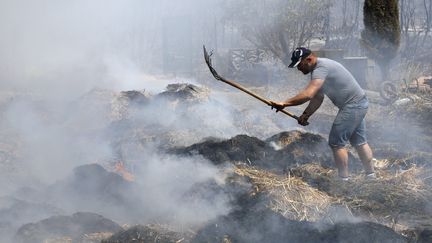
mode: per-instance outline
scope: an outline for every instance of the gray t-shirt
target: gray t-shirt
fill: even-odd
[[[341,108],[348,104],[356,103],[366,96],[364,90],[363,90],[349,71],[339,63],[330,59],[324,58],[318,58],[316,67],[311,73],[311,79],[320,79],[324,80],[324,83],[320,90],[339,108]]]

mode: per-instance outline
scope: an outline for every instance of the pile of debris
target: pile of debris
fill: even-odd
[[[428,93],[432,92],[432,76],[422,76],[415,79],[410,83],[406,85],[407,91],[412,92],[419,92]]]
[[[192,84],[182,83],[178,83],[176,84],[169,84],[166,88],[166,90],[158,94],[152,94],[145,90],[133,90],[117,92],[101,89],[93,89],[85,94],[76,102],[72,106],[81,111],[87,111],[90,107],[90,111],[98,111],[99,115],[103,115],[107,117],[107,121],[114,122],[123,120],[132,119],[144,108],[150,105],[160,105],[160,102],[164,102],[164,109],[168,109],[171,108],[178,103],[184,106],[189,106],[193,104],[198,104],[208,100],[209,93],[208,89],[199,87]]]
[[[419,243],[429,238],[429,229],[426,224],[418,225],[415,229],[402,226],[407,217],[401,217],[408,214],[419,219],[427,203],[432,199],[430,189],[415,178],[418,172],[413,170],[397,175],[390,174],[383,165],[377,164],[381,169],[377,170],[380,178],[375,181],[367,181],[360,176],[354,177],[350,183],[342,184],[336,178],[336,173],[334,169],[323,167],[317,164],[306,164],[290,170],[289,174],[281,175],[251,166],[235,166],[233,175],[227,178],[226,188],[237,183],[250,183],[243,192],[233,196],[234,210],[227,215],[218,217],[207,224],[192,231],[184,229],[180,231],[164,225],[138,225],[124,229],[115,223],[96,214],[78,213],[71,216],[58,216],[22,226],[15,237],[16,242],[100,242],[108,243],[131,242],[288,242],[344,242],[347,238],[352,242],[406,242],[410,239],[417,239]],[[346,215],[342,218],[340,210],[333,210],[339,206],[346,206]],[[89,175],[95,170],[88,167]],[[370,217],[364,217],[366,211]],[[86,177],[80,176],[80,180]]]
[[[139,208],[146,204],[143,201],[143,197],[139,194],[140,190],[137,184],[127,180],[120,174],[108,171],[99,164],[89,164],[76,167],[70,176],[53,184],[48,186],[39,192],[35,197],[43,197],[53,202],[67,210],[72,212],[77,210],[89,212],[104,213],[104,216],[111,218],[117,218],[121,216],[122,218],[137,219],[144,217],[140,212]],[[38,200],[38,198],[27,197],[27,200]]]
[[[283,132],[275,135],[265,140],[261,140],[255,137],[244,135],[239,135],[227,140],[210,139],[206,141],[187,147],[174,149],[170,152],[184,156],[201,155],[208,159],[217,165],[224,163],[241,163],[261,168],[274,170],[280,173],[288,171],[291,168],[303,164],[316,163],[326,167],[333,167],[332,153],[325,139],[321,135],[298,131],[293,131],[289,132]],[[357,159],[350,154],[353,164],[352,169],[358,169],[360,164]]]
[[[64,213],[64,210],[50,204],[46,203],[31,202],[13,197],[7,197],[5,196],[0,198],[0,203],[1,207],[0,212],[0,242],[8,242],[8,239],[12,238],[17,230],[23,225],[29,222],[38,221],[45,218],[49,217],[53,215],[60,215]],[[33,192],[27,190],[23,192],[28,194]]]
[[[189,104],[194,103],[199,103],[207,101],[210,92],[208,89],[196,86],[196,85],[185,83],[178,83],[176,84],[170,84],[166,87],[166,91],[162,92],[163,93],[158,94],[156,98],[161,99],[165,99],[171,102],[185,102]]]
[[[97,239],[96,234],[101,237],[105,237],[123,229],[116,223],[97,214],[91,213],[78,212],[70,216],[54,216],[37,222],[24,225],[19,229],[15,237],[15,242],[20,243],[51,242],[95,242],[102,239]]]
[[[125,229],[107,219],[95,214],[78,213],[72,216],[58,216],[22,226],[16,236],[16,242],[57,242],[61,241],[94,242],[102,240],[107,243],[160,241],[167,242],[287,242],[342,242],[348,238],[353,242],[406,242],[410,239],[416,239],[420,242],[429,236],[427,205],[432,199],[431,187],[425,184],[420,170],[411,169],[402,173],[396,173],[388,160],[376,161],[378,180],[368,181],[361,175],[354,176],[350,183],[341,183],[337,178],[335,169],[324,165],[314,153],[321,152],[321,146],[329,147],[319,135],[293,131],[275,135],[264,141],[243,135],[226,141],[212,140],[226,150],[226,154],[220,155],[223,150],[213,149],[206,152],[217,162],[223,159],[237,161],[249,155],[245,151],[258,151],[253,158],[262,162],[269,158],[279,158],[277,153],[287,150],[295,162],[286,167],[286,173],[282,174],[271,165],[268,170],[258,163],[254,166],[243,163],[234,167],[234,174],[226,178],[227,182],[221,190],[226,192],[230,191],[234,210],[227,215],[218,217],[204,226],[193,229],[193,233],[186,230],[180,231],[158,225],[139,225]],[[108,202],[113,205],[113,210],[137,212],[131,205],[130,200],[136,201],[132,184],[116,174],[108,172],[98,165],[85,165],[75,169],[73,176],[51,188],[55,196],[55,191],[67,191],[72,197],[82,201],[94,198],[99,202]],[[209,189],[215,186],[197,185],[186,197],[194,197],[193,191],[205,188]],[[300,152],[302,141],[308,141],[310,153]],[[302,159],[318,163],[302,163]],[[244,187],[240,191],[233,187]],[[244,153],[236,154],[237,150]]]
[[[17,232],[13,242],[101,242],[109,243],[126,242],[360,242],[406,242],[410,241],[427,242],[432,233],[431,216],[432,187],[430,159],[432,155],[428,153],[407,153],[396,148],[392,150],[377,146],[375,155],[383,158],[376,161],[378,180],[367,180],[360,172],[362,163],[350,152],[350,168],[353,175],[352,180],[346,183],[338,180],[331,151],[325,138],[319,134],[300,131],[281,132],[265,139],[243,134],[224,139],[211,137],[199,142],[193,142],[202,139],[196,127],[176,127],[169,129],[155,122],[144,123],[143,114],[149,117],[148,108],[154,111],[155,107],[185,117],[201,103],[208,101],[208,90],[189,84],[174,84],[168,86],[165,92],[152,96],[144,91],[129,91],[118,93],[95,91],[83,97],[81,105],[91,107],[91,102],[96,102],[106,116],[106,123],[94,124],[96,129],[109,132],[107,139],[115,149],[114,172],[109,171],[97,163],[76,167],[72,175],[38,191],[21,190],[20,199],[14,199],[2,204],[0,230]],[[148,195],[135,180],[141,178],[126,167],[136,154],[140,154],[147,143],[158,142],[166,146],[157,147],[158,151],[186,157],[203,157],[218,166],[230,164],[222,184],[211,180],[194,184],[179,197],[183,204],[197,199],[211,206],[215,195],[224,194],[230,201],[231,211],[191,230],[153,224],[145,225],[165,217],[167,221],[178,216],[164,211],[162,216],[152,212],[160,209],[144,212],[148,204],[145,200]],[[122,227],[105,216],[114,219],[130,220],[132,224],[143,223],[132,227]],[[5,151],[10,150],[0,149],[0,160],[8,161]],[[53,204],[28,204],[26,200],[34,202],[42,201],[53,202]],[[423,122],[432,114],[432,109],[424,112]],[[26,218],[18,222],[11,219],[17,215]],[[29,212],[38,211],[32,218],[25,215]],[[179,141],[190,144],[173,147]],[[66,212],[80,212],[69,216],[64,216]],[[200,130],[207,129],[204,123]],[[382,128],[372,126],[376,131]],[[376,145],[382,145],[375,139]]]
[[[432,119],[432,93],[428,95],[413,95],[407,94],[405,98],[402,98],[396,101],[393,106],[389,113],[390,117],[399,119],[401,118],[412,121],[416,124],[424,125],[425,126],[429,125]]]
[[[301,221],[317,221],[325,216],[330,206],[335,200],[324,192],[322,192],[306,183],[299,177],[292,176],[289,174],[286,176],[277,175],[264,170],[260,170],[253,167],[245,166],[240,166],[235,168],[235,173],[240,176],[246,177],[254,185],[252,193],[250,192],[252,196],[259,193],[265,193],[268,198],[267,206],[274,211],[280,213],[285,217],[289,219]]]
[[[132,91],[123,91],[116,95],[111,101],[111,113],[110,118],[111,116],[112,121],[117,121],[127,119],[129,119],[144,106],[148,105],[151,101],[151,94],[144,90],[140,91],[130,90]]]
[[[389,242],[405,243],[409,241],[404,237],[394,232],[393,230],[382,225],[370,222],[342,222],[334,224],[314,223],[303,221],[296,221],[287,219],[280,214],[274,212],[268,209],[261,209],[252,211],[248,210],[240,211],[236,211],[226,216],[223,216],[210,223],[197,233],[192,242],[251,242],[299,242],[297,243],[314,242],[330,243],[337,242]]]
[[[111,236],[110,238],[102,240],[101,243],[113,243],[146,242],[162,242],[171,243],[190,242],[193,236],[193,232],[177,232],[169,227],[170,226],[162,225],[148,224],[150,225],[137,225],[121,231]]]
[[[346,206],[352,215],[371,221],[378,222],[384,225],[391,227],[401,233],[412,235],[418,227],[423,227],[428,224],[432,212],[430,202],[432,200],[431,185],[426,182],[432,173],[432,169],[424,170],[416,167],[403,171],[393,170],[391,165],[385,160],[377,160],[375,165],[378,178],[374,180],[368,180],[362,175],[354,175],[349,183],[342,183],[336,179],[336,172],[316,165],[306,165],[295,168],[291,170],[292,175],[300,178],[332,199],[332,203],[340,204]]]

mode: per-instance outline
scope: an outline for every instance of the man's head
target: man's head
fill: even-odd
[[[306,48],[302,47],[297,47],[293,52],[291,58],[291,64],[287,67],[293,68],[298,67],[296,68],[305,74],[306,74],[310,73],[314,68],[316,64],[316,57],[312,52],[312,51]]]

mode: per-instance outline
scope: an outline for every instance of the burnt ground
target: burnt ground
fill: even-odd
[[[308,234],[302,235],[276,233],[270,230],[267,220],[262,218],[262,211],[251,208],[250,202],[240,201],[242,208],[251,209],[244,211],[240,210],[220,219],[198,234],[197,242],[216,242],[221,241],[228,237],[233,242],[280,242],[284,239],[289,239],[293,242],[344,242],[345,237],[355,236],[352,242],[389,242],[394,240],[404,242],[408,240],[383,225],[395,227],[400,224],[398,232],[415,241],[427,242],[430,237],[430,220],[432,216],[430,185],[421,170],[426,171],[427,178],[430,178],[431,170],[427,155],[421,153],[413,157],[410,152],[388,153],[386,159],[387,165],[377,169],[379,179],[372,181],[368,181],[361,177],[360,168],[352,165],[360,162],[351,160],[352,174],[356,175],[351,183],[342,184],[336,177],[331,157],[327,156],[330,152],[324,138],[319,135],[305,132],[293,131],[275,135],[268,139],[263,140],[243,135],[222,141],[211,140],[184,148],[173,150],[177,153],[190,156],[202,155],[217,164],[228,163],[240,164],[263,170],[292,175],[300,178],[311,186],[332,197],[337,198],[338,202],[348,206],[353,216],[362,218],[367,221],[380,222],[379,226],[371,223],[359,222],[350,224],[344,221],[335,224],[327,231],[317,233],[300,223],[279,222],[280,228],[276,232],[291,232],[297,227]],[[257,193],[266,195],[265,191],[257,190]],[[343,233],[337,231],[341,228],[347,230]],[[274,220],[273,216],[268,216],[270,221]],[[385,230],[376,229],[384,226]],[[389,231],[389,236],[383,233]],[[371,238],[361,237],[365,235]],[[336,241],[334,237],[340,237]],[[357,231],[358,235],[352,233]],[[312,229],[318,226],[314,225]],[[388,241],[384,239],[393,239]]]
[[[132,227],[128,229],[123,230],[115,234],[108,239],[104,239],[101,243],[112,243],[135,242],[163,242],[170,243],[185,242],[189,242],[193,236],[192,232],[186,233],[182,233],[169,229],[169,227],[162,225],[138,225]]]
[[[63,210],[53,205],[46,203],[41,203],[28,201],[19,199],[10,196],[0,198],[0,204],[2,205],[2,209],[0,211],[0,241],[5,242],[9,238],[14,236],[16,230],[23,225],[29,222],[37,221],[42,219],[47,218],[53,215],[60,215],[66,212]],[[25,193],[29,193],[29,191],[25,191]]]
[[[197,236],[191,242],[285,242],[371,242],[407,242],[405,238],[399,235],[392,230],[382,225],[369,222],[351,223],[347,222],[333,225],[319,225],[308,222],[289,220],[278,214],[268,209],[235,212],[229,215],[219,218],[198,232]]]
[[[91,213],[78,212],[70,216],[54,216],[40,221],[36,223],[24,224],[17,232],[15,238],[15,242],[23,243],[44,242],[49,241],[48,239],[54,240],[57,238],[58,242],[62,237],[64,241],[70,240],[73,242],[85,242],[84,236],[90,233],[99,232],[117,232],[122,229],[118,224],[97,214]]]
[[[238,162],[281,173],[286,173],[289,169],[303,164],[316,163],[324,167],[333,167],[333,160],[330,149],[325,139],[321,135],[296,131],[290,131],[277,134],[265,140],[261,140],[255,137],[244,135],[239,135],[227,140],[220,141],[212,139],[183,148],[172,149],[170,152],[185,156],[201,155],[212,162],[217,165],[229,162]],[[352,170],[359,169],[359,161],[350,154],[350,157],[354,164],[351,168]]]
[[[350,153],[350,165],[353,181],[344,184],[337,180],[332,156],[326,140],[334,114],[323,111],[311,118],[311,125],[302,130],[288,129],[278,120],[272,120],[271,114],[253,120],[254,125],[229,136],[205,136],[214,124],[205,119],[205,114],[194,111],[198,104],[208,102],[206,92],[194,86],[182,84],[171,86],[165,92],[153,97],[138,91],[123,92],[119,95],[103,92],[94,93],[85,98],[85,102],[96,103],[108,111],[107,120],[90,128],[81,131],[90,137],[103,135],[113,148],[115,161],[122,160],[126,165],[137,163],[137,154],[146,152],[138,149],[150,144],[162,152],[184,158],[202,157],[221,168],[243,166],[257,172],[253,175],[228,171],[224,183],[211,180],[195,184],[185,192],[180,200],[188,202],[198,197],[210,204],[221,194],[228,195],[231,211],[208,222],[188,228],[168,227],[148,223],[161,218],[152,219],[153,215],[140,213],[147,205],[140,186],[98,164],[91,164],[75,167],[70,176],[44,188],[21,188],[5,201],[0,212],[2,216],[1,231],[22,242],[101,242],[172,242],[412,242],[430,242],[432,235],[431,157],[431,137],[430,109],[418,102],[403,107],[372,105],[367,118],[369,139],[377,160],[377,180],[367,181],[362,177],[360,164],[355,153]],[[154,102],[168,110],[167,114],[179,114],[182,121],[192,122],[192,126],[175,126],[170,131],[168,126],[159,125],[135,115],[146,110]],[[303,220],[296,216],[303,203],[308,207],[316,207],[323,218],[317,220]],[[0,157],[8,166],[13,165],[15,151],[13,146],[3,146]],[[242,126],[241,119],[258,118],[249,111],[234,109],[229,111],[235,113],[234,126]],[[303,198],[304,194],[289,194],[296,189],[310,192],[309,196],[319,195],[326,203],[314,205],[318,200]],[[121,227],[111,220],[122,215],[129,219],[131,224],[141,225]],[[101,215],[92,213],[76,213],[74,204],[86,205],[80,211],[105,212]],[[344,208],[344,210],[331,210],[331,208]],[[256,128],[259,134],[250,133]],[[306,200],[313,202],[306,205]]]
[[[392,227],[413,242],[427,242],[432,241],[432,237],[430,233],[432,213],[431,200],[431,169],[432,153],[431,105],[420,100],[403,106],[391,105],[384,106],[372,103],[367,117],[369,142],[374,152],[374,157],[386,165],[377,164],[379,179],[372,182],[364,181],[361,177],[361,166],[354,152],[350,154],[350,168],[355,177],[354,183],[343,185],[334,180],[328,171],[334,170],[334,166],[329,148],[326,144],[326,138],[319,134],[327,134],[335,114],[317,113],[312,120],[311,125],[305,129],[320,133],[313,133],[294,131],[280,133],[262,141],[255,137],[240,135],[227,140],[210,140],[187,147],[173,150],[177,153],[190,156],[199,154],[217,164],[226,162],[241,163],[251,166],[280,173],[290,174],[300,177],[310,185],[331,196],[341,199],[351,206],[351,212],[358,217]],[[230,220],[229,216],[223,224],[219,222],[209,226],[208,230],[216,234],[219,240],[232,240],[232,242],[247,242],[252,240],[243,238],[233,229],[238,229],[242,232],[249,232],[243,235],[252,235],[265,225],[252,230],[231,224],[226,228],[222,226]],[[326,242],[326,237],[332,237],[327,235],[319,240],[315,239],[309,242]],[[201,235],[201,240],[206,239],[211,242],[205,235],[210,235],[207,231]],[[314,169],[305,168],[312,163],[318,164]],[[253,222],[261,222],[260,219],[249,219]],[[366,238],[364,242],[374,241]],[[296,239],[283,236],[287,239]],[[263,237],[264,233],[257,237]]]

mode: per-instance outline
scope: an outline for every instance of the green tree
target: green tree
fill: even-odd
[[[398,0],[365,0],[364,5],[364,29],[361,34],[361,40],[364,47],[365,47],[367,56],[375,60],[381,69],[382,79],[385,80],[388,75],[390,62],[397,54],[400,42],[400,26],[399,17]]]

